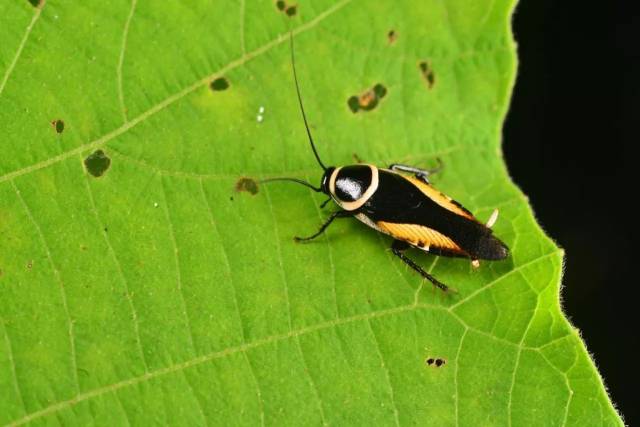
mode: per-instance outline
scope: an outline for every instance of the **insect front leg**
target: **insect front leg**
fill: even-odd
[[[442,170],[443,165],[441,160],[437,157],[438,165],[436,168],[427,170],[422,169],[407,165],[399,164],[391,164],[389,167],[390,170],[403,172],[412,173],[419,179],[428,184],[430,184],[428,179],[429,175],[434,174]]]
[[[330,197],[324,201],[320,206],[320,209],[324,209],[324,207],[333,199]]]
[[[334,219],[339,218],[343,218],[353,216],[353,212],[347,211],[338,211],[332,213],[329,217],[316,233],[308,237],[301,237],[295,236],[294,239],[297,242],[304,242],[312,240],[321,235],[326,229],[333,221]]]
[[[400,258],[400,259],[415,271],[419,273],[422,277],[430,281],[433,285],[446,292],[449,290],[449,287],[436,279],[435,277],[425,271],[411,259],[404,255],[403,251],[410,247],[406,242],[398,240],[394,240],[391,247],[393,254]]]

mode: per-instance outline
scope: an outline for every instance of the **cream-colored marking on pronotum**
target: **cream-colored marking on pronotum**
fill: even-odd
[[[337,167],[333,172],[329,180],[329,190],[332,197],[337,201],[335,197],[332,196],[335,194],[335,182],[338,174],[341,169],[341,167]]]
[[[475,259],[471,261],[471,264],[473,268],[478,268],[480,267],[480,263],[479,260]]]
[[[335,197],[335,182],[338,171],[342,168],[337,168],[332,175],[330,181],[329,186],[331,194],[335,201],[344,209],[348,211],[352,211],[357,209],[363,205],[374,193],[377,189],[379,184],[379,173],[377,167],[373,165],[367,165],[370,169],[372,174],[371,183],[359,199],[351,202],[344,202]]]
[[[491,228],[496,222],[498,218],[499,213],[498,209],[494,209],[494,210],[489,218],[486,223],[486,227],[489,228]]]

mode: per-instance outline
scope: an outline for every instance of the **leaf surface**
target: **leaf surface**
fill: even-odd
[[[300,1],[296,5],[266,1],[67,2],[24,0],[0,4],[0,120],[2,125],[0,171],[0,424],[202,425],[206,424],[543,425],[622,424],[580,339],[559,308],[562,253],[535,223],[526,199],[510,181],[499,148],[501,130],[515,76],[515,49],[510,30],[513,0],[377,1]],[[240,177],[294,176],[317,184],[321,173],[309,149],[292,83],[288,31],[293,29],[301,90],[319,151],[326,164],[349,164],[356,157],[384,166],[397,161],[428,168],[440,157],[446,167],[432,181],[485,221],[495,207],[502,212],[494,230],[513,250],[508,261],[482,264],[476,272],[466,261],[409,254],[459,293],[449,296],[433,289],[391,255],[389,239],[353,220],[339,220],[315,244],[295,245],[292,236],[312,234],[330,211],[319,209],[323,197],[305,188],[284,183],[262,185],[256,195],[235,189]],[[374,107],[353,112],[348,102],[380,84],[386,89]]]

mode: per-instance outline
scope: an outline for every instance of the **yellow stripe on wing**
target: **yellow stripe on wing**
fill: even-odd
[[[402,240],[407,242],[414,246],[422,248],[427,251],[431,248],[443,249],[455,253],[466,255],[466,253],[452,240],[443,234],[433,229],[421,225],[392,223],[382,221],[378,221],[376,225],[382,231],[389,234],[398,240]]]
[[[439,191],[430,185],[425,183],[419,179],[412,176],[400,175],[402,176],[418,188],[424,194],[439,205],[452,212],[470,219],[477,221],[471,212],[462,206],[457,202]]]

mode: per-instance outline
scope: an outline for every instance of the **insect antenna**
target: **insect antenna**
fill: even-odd
[[[311,147],[319,165],[326,171],[327,169],[321,160],[317,152],[310,130],[304,109],[299,87],[296,71],[294,49],[293,34],[294,33],[290,32],[290,40],[291,60],[294,78],[297,96],[299,103],[301,112]]]
[[[262,184],[263,183],[267,183],[277,181],[288,181],[300,184],[312,189],[317,192],[321,192],[323,190],[320,188],[314,187],[313,185],[303,180],[295,178],[285,177],[277,177],[273,178],[270,178],[257,181]]]
[[[292,66],[295,86],[301,112],[310,144],[316,159],[320,166],[326,171],[327,169],[321,160],[316,149],[310,130],[303,105],[302,97],[301,96],[296,71],[293,38],[293,33],[291,31],[290,33],[291,62]],[[322,192],[322,189],[314,186],[306,181],[300,179],[287,177],[276,177],[274,178],[270,178],[257,181],[260,183],[267,183],[277,181],[288,181],[303,185],[317,192]]]

